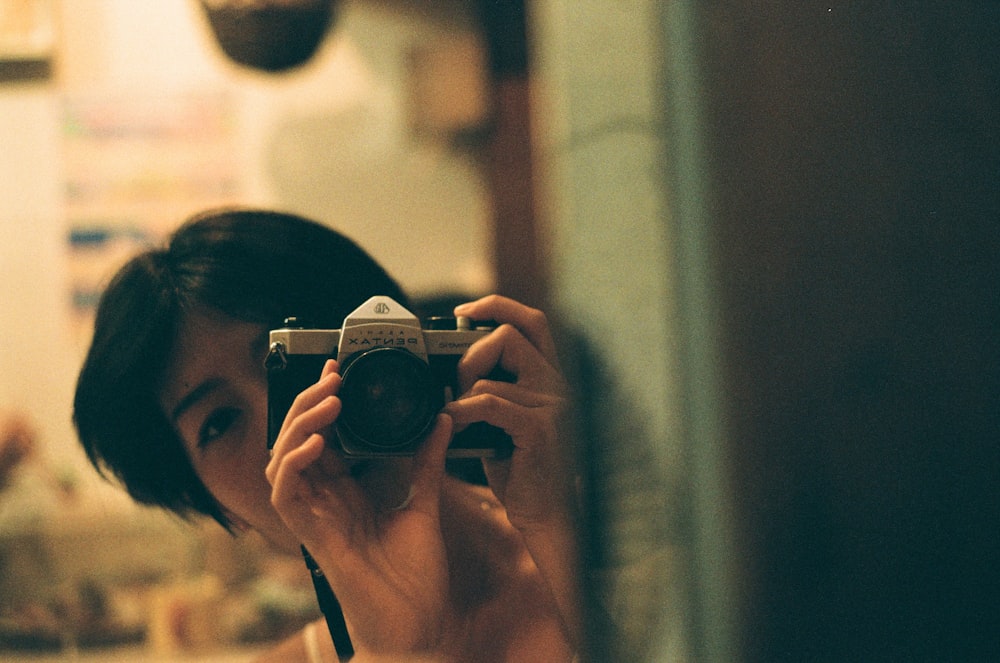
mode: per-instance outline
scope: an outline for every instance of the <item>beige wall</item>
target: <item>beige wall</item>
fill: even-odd
[[[98,479],[78,448],[69,418],[75,381],[86,344],[85,326],[70,304],[70,288],[78,266],[68,244],[71,211],[64,188],[69,173],[80,173],[80,165],[70,163],[66,102],[95,101],[112,115],[116,99],[127,105],[202,93],[224,99],[233,124],[229,145],[238,190],[223,202],[267,205],[305,214],[339,227],[369,249],[415,295],[446,291],[487,292],[493,285],[488,198],[473,156],[451,147],[452,132],[469,129],[482,105],[476,77],[484,74],[470,18],[454,12],[445,17],[419,13],[398,14],[376,5],[349,4],[319,53],[304,69],[278,77],[243,71],[221,58],[195,0],[52,0],[56,33],[53,74],[47,79],[0,83],[0,320],[7,351],[0,353],[0,407],[23,410],[38,428],[39,456],[0,497],[0,604],[32,599],[41,605],[91,580],[113,590],[120,583],[173,581],[230,566],[252,571],[260,558],[256,548],[247,556],[216,528],[190,529],[160,513],[134,507],[121,492]],[[438,90],[458,65],[468,86],[435,114],[411,115],[412,93]],[[54,485],[67,480],[77,487],[68,500]],[[106,168],[111,154],[96,151],[94,170]],[[188,212],[184,198],[173,206],[179,218]],[[95,217],[116,214],[97,206]],[[96,265],[110,276],[115,264]],[[438,67],[415,69],[417,63],[437,63]],[[156,168],[139,160],[135,168]]]
[[[54,75],[47,80],[0,84],[0,276],[3,284],[1,316],[9,351],[0,356],[0,405],[24,409],[37,422],[47,461],[56,470],[76,473],[91,496],[90,474],[77,451],[69,421],[73,385],[84,344],[69,310],[69,270],[64,191],[65,101],[80,99],[171,99],[171,95],[221,93],[233,109],[235,162],[239,191],[225,202],[269,205],[315,217],[347,231],[380,259],[414,294],[448,289],[484,292],[493,284],[487,198],[475,163],[469,155],[448,148],[447,134],[412,133],[409,106],[411,62],[432,57],[455,42],[475,46],[468,17],[453,15],[446,20],[417,14],[403,16],[374,6],[347,5],[336,28],[308,67],[284,76],[268,76],[240,70],[221,57],[195,0],[135,3],[131,0],[66,0],[53,2],[56,34]]]

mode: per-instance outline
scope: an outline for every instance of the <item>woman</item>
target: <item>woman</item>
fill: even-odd
[[[253,528],[279,549],[294,553],[304,544],[318,564],[340,602],[356,655],[352,660],[555,661],[572,659],[577,635],[572,477],[564,461],[559,432],[564,388],[547,322],[540,312],[494,295],[459,307],[455,315],[498,321],[500,326],[468,350],[457,368],[463,395],[448,404],[414,457],[349,462],[327,442],[340,410],[338,365],[333,359],[293,403],[270,453],[267,447],[267,386],[263,365],[268,331],[294,315],[331,330],[370,296],[386,295],[405,305],[406,299],[394,281],[358,246],[329,228],[292,215],[254,210],[218,210],[195,217],[175,232],[167,247],[140,254],[122,268],[105,291],[96,316],[93,341],[78,382],[73,419],[89,459],[102,473],[114,475],[137,501],[161,506],[183,515],[205,514],[233,532]],[[484,462],[489,488],[469,484],[445,474],[445,453],[452,433],[480,421],[505,429],[515,444],[510,459]],[[287,643],[274,660],[289,660],[290,651],[320,659],[309,638]],[[511,383],[486,379],[496,365],[517,378]],[[334,660],[332,645],[323,637],[326,660]]]

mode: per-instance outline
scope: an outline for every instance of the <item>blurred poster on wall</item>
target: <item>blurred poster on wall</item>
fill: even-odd
[[[53,0],[0,0],[0,83],[44,79],[51,75],[51,63],[56,43],[55,14]]]
[[[62,136],[64,159],[64,188],[70,283],[69,301],[82,335],[88,335],[91,317],[105,283],[119,266],[141,249],[159,243],[182,220],[203,208],[237,201],[240,191],[240,172],[235,148],[236,118],[230,98],[225,94],[192,92],[141,95],[130,92],[68,96],[63,103]]]

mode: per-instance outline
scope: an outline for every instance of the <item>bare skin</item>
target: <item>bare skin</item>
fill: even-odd
[[[184,325],[161,392],[161,402],[182,438],[199,475],[237,524],[256,529],[279,548],[291,552],[304,543],[322,567],[342,605],[357,653],[354,660],[510,661],[571,659],[575,648],[577,617],[571,526],[571,480],[553,480],[565,474],[559,435],[564,390],[545,316],[510,300],[493,296],[466,306],[456,313],[505,323],[467,353],[459,369],[465,395],[448,406],[415,457],[353,467],[326,442],[340,409],[338,365],[330,360],[318,382],[301,392],[289,412],[270,458],[266,446],[266,383],[261,365],[263,328],[202,311],[190,316]],[[487,466],[491,489],[467,485],[444,475],[444,456],[453,432],[477,420],[504,427],[516,443],[512,459]],[[518,378],[514,385],[483,379],[497,363]],[[327,637],[323,647],[332,654]]]

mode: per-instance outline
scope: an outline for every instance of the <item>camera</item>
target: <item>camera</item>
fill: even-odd
[[[346,317],[340,330],[310,328],[294,318],[287,318],[283,327],[269,332],[269,349],[265,362],[268,384],[268,446],[272,448],[291,404],[299,393],[318,380],[327,358],[339,360],[342,384],[338,395],[343,405],[332,438],[346,456],[361,458],[411,455],[416,452],[442,407],[458,395],[457,368],[459,359],[472,344],[491,332],[494,326],[462,318],[431,318],[424,327],[416,316],[390,297],[375,295]],[[512,441],[504,431],[480,421],[455,434],[447,450],[450,458],[501,457],[510,455]],[[496,372],[489,377],[502,380],[506,377]]]

